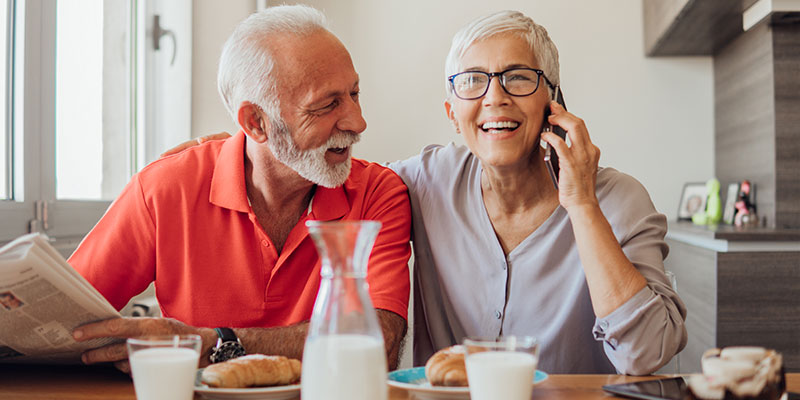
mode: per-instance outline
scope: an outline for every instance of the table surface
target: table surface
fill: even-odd
[[[69,366],[47,366],[0,364],[0,399],[16,399],[20,400],[43,399],[59,399],[66,400],[77,399],[136,400],[133,386],[129,376],[109,367]],[[619,375],[550,375],[548,379],[536,385],[533,398],[537,400],[556,399],[568,400],[573,399],[589,400],[594,399],[613,399],[600,389],[603,385],[629,382],[641,380],[654,379],[654,377],[635,377]],[[390,387],[389,400],[409,400],[413,397],[404,390]],[[790,391],[800,391],[800,373],[787,374],[788,387]]]

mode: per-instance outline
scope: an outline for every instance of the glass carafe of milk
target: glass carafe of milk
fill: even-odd
[[[385,400],[387,396],[387,364],[382,333],[376,314],[369,297],[366,279],[368,258],[381,225],[378,221],[342,221],[332,222],[308,221],[306,225],[322,260],[320,288],[314,306],[304,350],[302,363],[301,396],[303,400]]]

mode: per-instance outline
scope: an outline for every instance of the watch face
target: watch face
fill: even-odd
[[[223,342],[220,346],[216,348],[209,358],[212,363],[216,363],[225,361],[245,355],[245,350],[243,346],[237,341],[226,341],[228,342]]]

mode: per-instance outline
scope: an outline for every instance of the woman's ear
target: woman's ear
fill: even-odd
[[[248,137],[258,143],[266,142],[268,136],[267,134],[270,122],[258,106],[247,101],[243,101],[238,109],[237,118],[238,122]]]
[[[444,105],[446,112],[447,117],[453,124],[456,131],[456,133],[460,134],[460,129],[458,123],[455,112],[452,107],[452,104],[447,100],[445,100]]]

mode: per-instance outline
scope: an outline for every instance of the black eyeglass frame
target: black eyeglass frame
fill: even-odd
[[[487,94],[493,77],[498,77],[498,81],[503,90],[510,96],[519,97],[524,97],[532,95],[538,91],[541,78],[544,78],[547,85],[554,90],[557,86],[552,84],[541,69],[529,68],[512,68],[499,72],[467,71],[460,72],[452,75],[447,78],[454,95],[460,99],[465,100],[471,100],[480,99]],[[535,89],[531,92],[526,94],[511,94],[506,88],[502,78],[502,75],[510,71],[514,71],[516,70],[526,70],[535,72],[537,75],[537,81]],[[471,73],[472,74],[477,73],[485,75],[489,78],[483,93],[475,97],[461,97],[455,88],[454,79],[460,75]]]

